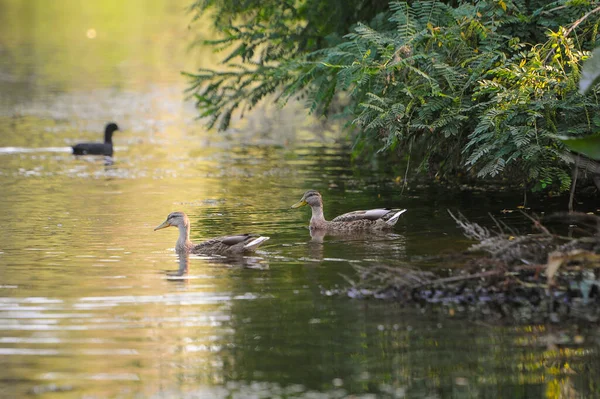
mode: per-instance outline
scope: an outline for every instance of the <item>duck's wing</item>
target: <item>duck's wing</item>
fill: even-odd
[[[112,156],[113,152],[113,148],[112,144],[106,143],[80,143],[72,147],[74,155],[101,155]]]
[[[351,212],[340,215],[333,219],[332,222],[339,222],[346,223],[358,221],[363,220],[375,221],[381,219],[385,220],[387,224],[388,224],[393,226],[397,221],[400,215],[404,213],[407,209],[398,209],[383,208],[379,209],[363,210],[355,211]]]
[[[215,252],[219,253],[230,252],[235,252],[250,251],[255,249],[270,238],[268,237],[260,236],[256,234],[243,234],[239,235],[225,236],[211,239],[198,244],[194,247],[193,252]]]
[[[247,234],[228,236],[221,237],[217,239],[221,241],[223,244],[231,246],[239,244],[243,242],[245,246],[252,243],[256,239],[260,238],[264,238],[268,239],[268,237],[262,237],[257,234],[247,233]],[[267,240],[262,240],[265,241]]]
[[[363,210],[355,211],[343,214],[338,216],[331,221],[333,222],[350,222],[360,220],[376,220],[382,218],[392,212],[392,209],[384,208],[386,209],[379,209]]]

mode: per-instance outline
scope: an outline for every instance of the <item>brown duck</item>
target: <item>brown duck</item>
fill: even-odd
[[[165,221],[154,229],[155,231],[161,229],[172,226],[179,228],[179,237],[176,243],[175,251],[197,254],[214,255],[212,254],[227,255],[242,254],[252,252],[270,238],[253,234],[246,234],[226,236],[210,239],[199,244],[195,244],[190,241],[190,222],[188,216],[182,212],[171,212]]]
[[[312,210],[312,216],[310,222],[310,228],[313,230],[323,230],[344,233],[342,232],[363,231],[370,230],[375,231],[392,229],[397,222],[400,215],[407,211],[404,209],[375,209],[350,212],[339,216],[330,221],[325,220],[323,213],[323,203],[321,195],[317,190],[309,190],[303,194],[303,198],[291,207],[297,208],[308,204]]]

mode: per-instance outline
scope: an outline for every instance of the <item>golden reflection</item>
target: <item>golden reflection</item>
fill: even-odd
[[[63,0],[59,2],[40,0],[23,1],[3,6],[0,16],[0,36],[13,58],[11,62],[16,68],[15,72],[25,79],[32,71],[18,69],[33,57],[35,74],[44,78],[46,83],[69,90],[78,90],[83,87],[106,87],[107,83],[119,87],[144,87],[150,82],[181,81],[180,71],[185,70],[194,70],[199,66],[197,60],[201,59],[208,64],[215,59],[210,50],[198,47],[190,51],[189,44],[204,24],[197,23],[194,30],[188,29],[191,16],[184,11],[191,2],[184,0],[153,0],[151,7],[146,0],[83,2],[76,0]],[[28,46],[18,47],[24,43]]]

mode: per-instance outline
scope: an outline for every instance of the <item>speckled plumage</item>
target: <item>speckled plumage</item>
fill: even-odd
[[[194,246],[191,251],[192,253],[201,254],[237,254],[245,252],[251,252],[244,247],[261,236],[254,234],[242,234],[244,235],[226,236],[210,239]],[[264,238],[263,242],[266,241],[267,237],[261,237]],[[256,249],[255,246],[252,250]]]
[[[178,227],[180,233],[175,248],[177,252],[182,252],[196,254],[215,255],[213,254],[226,255],[242,254],[253,251],[270,238],[253,234],[244,234],[214,238],[208,240],[198,244],[194,244],[189,240],[190,228],[190,224],[189,219],[185,213],[181,212],[172,212],[161,225],[157,226],[154,230],[157,230],[171,226]]]
[[[375,231],[392,229],[397,222],[400,215],[406,211],[406,209],[375,209],[349,212],[339,216],[330,221],[325,220],[323,213],[323,204],[321,195],[318,191],[312,190],[305,192],[301,200],[291,207],[294,208],[309,205],[312,211],[312,216],[310,222],[310,228],[313,230],[322,230],[344,232],[348,232],[360,230],[371,230]]]

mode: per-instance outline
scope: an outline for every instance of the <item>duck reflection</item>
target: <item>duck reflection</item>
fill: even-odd
[[[115,164],[114,159],[112,156],[105,156],[104,158],[104,162],[105,170],[108,171],[114,169],[111,167]]]
[[[241,268],[261,270],[265,270],[269,269],[268,261],[264,258],[257,256],[246,256],[236,255],[232,256],[211,257],[207,261],[213,264],[216,264],[231,268]]]
[[[352,245],[352,248],[359,246],[367,250],[368,253],[386,253],[404,251],[405,245],[405,237],[400,234],[392,233],[388,231],[334,231],[308,228],[311,239],[308,243],[309,254],[311,258],[319,260],[324,260],[324,245],[326,236],[332,238],[327,242],[334,243],[344,243]]]
[[[189,259],[190,257],[188,251],[177,251],[178,261],[179,267],[177,271],[167,271],[167,276],[176,277],[184,276],[188,274],[189,270]]]
[[[311,240],[310,242],[323,243],[325,236],[335,237],[336,240],[343,241],[359,241],[364,242],[367,244],[371,243],[375,244],[379,242],[383,242],[393,240],[397,240],[405,237],[402,235],[384,231],[354,231],[348,232],[334,231],[330,231],[318,229],[309,229]]]
[[[258,256],[244,256],[240,255],[228,256],[219,256],[203,257],[192,255],[192,257],[214,265],[215,264],[231,268],[242,268],[262,270],[267,270],[269,267],[267,260]],[[175,271],[167,271],[167,277],[181,277],[189,275],[190,259],[190,253],[187,251],[177,251],[179,268]]]

